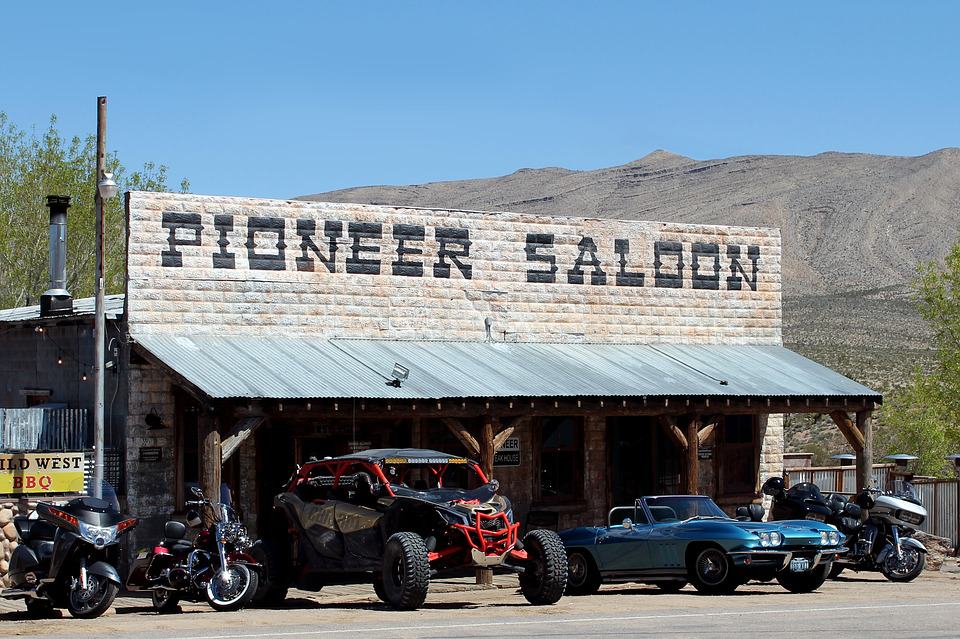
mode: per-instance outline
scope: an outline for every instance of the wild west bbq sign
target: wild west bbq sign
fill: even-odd
[[[279,325],[291,332],[320,332],[342,336],[421,338],[483,337],[486,318],[498,338],[585,341],[648,341],[648,337],[704,342],[726,332],[752,342],[779,341],[780,241],[778,230],[625,221],[318,203],[132,193],[129,200],[129,319],[135,331],[187,325],[198,331],[244,332]]]
[[[26,453],[0,454],[0,494],[12,495],[58,493],[78,493],[84,490],[84,453]]]

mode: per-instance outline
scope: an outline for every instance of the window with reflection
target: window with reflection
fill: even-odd
[[[578,499],[583,496],[583,419],[576,417],[547,417],[540,420],[540,469],[539,496],[543,501],[560,501]]]

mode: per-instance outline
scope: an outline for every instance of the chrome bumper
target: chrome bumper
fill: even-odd
[[[798,550],[755,549],[754,550],[738,551],[731,551],[727,555],[746,555],[767,558],[771,558],[782,556],[783,560],[781,565],[780,570],[786,569],[793,558],[795,553],[802,552],[810,552],[810,549]],[[838,547],[836,548],[825,548],[819,549],[815,552],[810,569],[814,569],[826,558],[833,559],[835,555],[846,552],[846,548]]]

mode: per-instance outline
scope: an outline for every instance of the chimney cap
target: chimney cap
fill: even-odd
[[[62,206],[62,207],[66,208],[70,207],[71,196],[53,195],[47,195],[46,198],[47,201],[46,206],[53,208]]]

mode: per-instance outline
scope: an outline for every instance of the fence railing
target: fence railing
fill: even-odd
[[[50,408],[30,408],[4,409],[0,408],[0,451],[78,451],[91,448],[92,442],[88,419],[88,411],[84,409]]]

